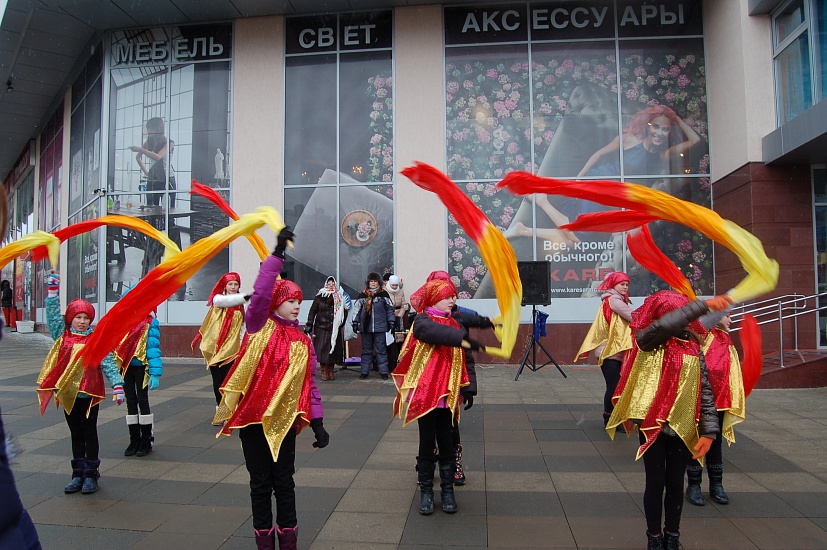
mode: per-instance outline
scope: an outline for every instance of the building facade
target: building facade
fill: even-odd
[[[331,274],[355,297],[370,271],[398,273],[410,295],[433,269],[445,269],[453,276],[463,304],[490,316],[497,313],[493,286],[475,245],[435,196],[416,187],[398,172],[418,160],[443,170],[508,238],[521,261],[550,261],[550,305],[536,304],[550,315],[549,347],[563,363],[574,354],[598,306],[597,283],[610,270],[629,272],[633,303],[665,286],[630,257],[622,234],[574,233],[557,228],[580,214],[604,209],[595,203],[542,196],[518,198],[494,187],[512,169],[546,176],[636,182],[709,207],[756,234],[782,268],[776,295],[816,295],[825,283],[827,178],[820,140],[827,127],[822,65],[824,4],[822,0],[726,2],[683,0],[556,1],[397,6],[319,13],[296,13],[101,30],[76,61],[76,68],[6,179],[13,219],[10,240],[35,230],[49,231],[106,214],[132,215],[167,233],[182,248],[229,224],[229,218],[206,200],[189,193],[193,180],[214,188],[242,215],[263,204],[275,207],[297,234],[295,250],[288,254],[287,272],[304,290],[306,305]],[[70,240],[61,248],[62,297],[84,297],[105,313],[161,259],[162,247],[134,231],[103,228]],[[189,342],[203,318],[210,289],[225,271],[239,271],[243,289],[250,289],[260,260],[249,242],[240,239],[221,252],[159,308],[167,355],[190,354]],[[727,291],[745,275],[736,257],[701,235],[678,225],[658,222],[650,226],[656,243],[682,270],[701,296]],[[43,323],[43,280],[50,266],[21,257],[2,271],[13,282],[21,317]],[[826,346],[821,323],[810,315],[799,323],[800,347]],[[765,331],[766,351],[777,345],[778,336]],[[525,307],[522,322],[531,323],[531,307]],[[259,232],[270,245],[274,236]]]

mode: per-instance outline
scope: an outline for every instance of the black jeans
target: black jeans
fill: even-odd
[[[70,413],[64,412],[70,431],[73,458],[85,458],[95,460],[99,458],[99,443],[97,431],[97,424],[99,405],[95,405],[89,410],[92,398],[88,397],[77,397]],[[88,409],[89,417],[85,416]]]
[[[234,362],[233,360],[232,362],[217,366],[210,366],[209,368],[213,383],[213,388],[216,401],[216,406],[220,404],[222,396],[219,390],[222,385]]]
[[[438,457],[440,464],[451,464],[454,460],[454,450],[452,430],[452,414],[450,409],[444,408],[436,408],[417,419],[419,428],[419,458],[426,460],[433,456],[435,444],[438,449]]]
[[[644,507],[648,532],[654,534],[661,532],[661,517],[665,510],[665,520],[664,525],[667,532],[679,533],[684,493],[684,475],[687,463],[691,458],[691,453],[680,437],[667,435],[662,432],[643,455],[646,477],[646,483],[644,495]],[[645,437],[641,431],[638,436],[642,445],[645,441]]]
[[[297,526],[294,474],[296,431],[291,428],[286,435],[279,450],[278,461],[274,462],[261,424],[252,424],[239,430],[246,466],[250,476],[250,490],[254,530],[268,529],[273,526],[271,493],[276,497],[277,525],[282,529]]]
[[[140,415],[149,415],[151,411],[148,397],[149,389],[143,385],[146,367],[145,365],[136,365],[130,364],[123,373],[124,385],[124,392],[126,400],[127,410],[127,414],[132,415],[138,414],[140,408]]]
[[[605,380],[606,388],[603,401],[604,415],[606,419],[611,415],[614,407],[612,402],[612,398],[620,379],[621,367],[621,361],[610,359],[605,359],[601,365],[601,371]]]

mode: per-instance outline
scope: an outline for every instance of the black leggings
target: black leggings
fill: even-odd
[[[140,408],[140,415],[149,415],[151,411],[148,396],[149,389],[143,385],[145,375],[146,365],[136,365],[130,364],[123,373],[124,385],[124,392],[126,400],[127,410],[127,414],[132,415],[138,414]]]
[[[671,533],[679,533],[684,493],[684,475],[687,463],[691,458],[691,453],[680,437],[667,435],[662,432],[643,455],[646,483],[644,495],[644,507],[648,533],[655,534],[661,532],[661,517],[665,510],[665,530]],[[645,437],[641,431],[638,436],[642,445],[645,441]]]
[[[614,407],[612,403],[612,398],[620,378],[621,368],[621,361],[610,359],[605,359],[601,365],[601,371],[605,380],[606,388],[603,401],[604,415],[607,419],[611,414]]]
[[[92,401],[92,397],[77,397],[70,413],[64,412],[70,431],[73,459],[84,458],[95,460],[99,457],[99,443],[97,431],[97,421],[99,409],[99,404],[88,409]],[[88,419],[85,413],[89,410]]]
[[[419,456],[423,461],[433,457],[435,442],[438,449],[438,457],[440,464],[451,464],[454,460],[454,449],[452,431],[452,414],[450,409],[444,408],[437,408],[418,418],[419,434]]]
[[[722,434],[718,433],[712,443],[710,449],[705,456],[705,463],[708,467],[711,465],[721,465],[723,462],[722,456],[723,438]],[[722,428],[725,414],[725,411],[718,411],[719,426]],[[690,460],[687,467],[701,467],[699,462],[696,460]]]
[[[210,373],[212,377],[214,394],[215,393],[216,405],[220,404],[222,396],[220,392],[220,389],[228,373],[234,362],[232,361],[222,365],[209,367]]]
[[[276,496],[277,525],[282,529],[291,528],[297,525],[294,473],[296,431],[292,427],[287,433],[279,449],[278,460],[274,463],[269,445],[264,435],[262,424],[252,424],[239,430],[246,466],[250,476],[250,491],[254,530],[270,529],[273,525],[271,494]]]

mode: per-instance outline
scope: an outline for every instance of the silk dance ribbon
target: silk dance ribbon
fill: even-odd
[[[192,179],[190,194],[197,195],[206,198],[230,217],[234,221],[239,220],[239,216],[229,204],[213,189]],[[258,234],[254,233],[246,237],[251,243],[263,262],[269,254],[269,252],[262,238]]]
[[[500,348],[485,347],[485,353],[497,357],[508,359],[511,355],[516,342],[522,296],[522,286],[517,267],[516,256],[509,242],[487,217],[445,174],[433,167],[417,161],[414,166],[406,168],[400,172],[421,188],[435,193],[477,246],[492,278],[501,314],[493,319],[495,335],[501,343]]]
[[[86,366],[99,364],[103,359],[118,343],[123,336],[123,327],[135,325],[144,319],[156,307],[168,298],[222,249],[238,237],[250,235],[262,226],[268,225],[276,234],[285,226],[278,212],[271,207],[263,206],[250,213],[243,215],[240,219],[208,236],[197,241],[178,254],[162,262],[152,270],[102,318],[86,344],[79,354]]]
[[[747,275],[735,288],[727,293],[729,302],[743,302],[773,290],[777,285],[779,267],[776,261],[768,258],[761,243],[756,237],[733,222],[725,219],[710,209],[672,196],[664,192],[633,183],[604,180],[577,181],[540,177],[524,172],[511,172],[497,185],[519,196],[537,193],[544,193],[588,200],[605,205],[628,209],[642,214],[638,220],[629,222],[626,226],[628,230],[657,219],[679,223],[696,230],[735,253]],[[568,229],[579,226],[570,223]]]

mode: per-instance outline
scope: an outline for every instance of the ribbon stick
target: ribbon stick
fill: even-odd
[[[239,216],[225,200],[213,189],[192,179],[192,186],[190,192],[192,194],[201,196],[207,199],[228,215],[233,220],[238,220]],[[251,243],[257,252],[263,262],[269,254],[269,252],[262,238],[257,234],[254,233],[246,237]]]
[[[239,220],[207,237],[201,239],[173,257],[164,261],[153,269],[101,319],[88,341],[79,354],[86,366],[97,365],[120,341],[123,336],[123,327],[133,326],[143,319],[158,305],[170,296],[222,249],[236,238],[249,235],[266,224],[277,234],[284,226],[281,216],[271,207],[262,206],[252,213],[243,215]]]
[[[58,245],[71,238],[104,226],[115,226],[135,230],[163,244],[165,248],[164,260],[180,252],[179,247],[165,234],[145,221],[135,217],[119,215],[108,215],[93,219],[76,223],[56,231],[52,234],[57,240]],[[33,253],[33,260],[38,261],[44,258],[46,254],[46,246],[35,249]]]
[[[454,182],[436,168],[417,161],[414,166],[406,168],[401,172],[418,186],[436,194],[479,249],[492,277],[500,313],[493,321],[495,325],[494,331],[501,344],[500,348],[485,347],[485,352],[490,355],[503,358],[510,358],[516,342],[522,295],[522,286],[517,267],[516,256],[510,244],[501,233],[472,201],[460,191]]]
[[[38,259],[42,259],[48,256],[52,265],[55,270],[58,266],[58,259],[60,240],[51,233],[38,230],[24,236],[0,249],[0,268],[2,268],[15,258],[33,250],[43,250]]]
[[[589,200],[605,205],[628,209],[651,215],[658,219],[679,223],[696,230],[735,253],[748,275],[728,294],[733,302],[743,302],[773,290],[777,284],[779,267],[776,261],[768,258],[761,243],[756,237],[733,222],[724,219],[710,209],[672,196],[664,192],[636,184],[608,180],[578,181],[540,177],[524,172],[510,172],[498,185],[518,195],[526,195],[539,192]]]

